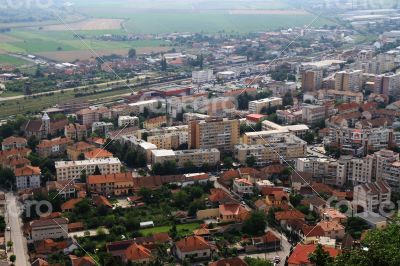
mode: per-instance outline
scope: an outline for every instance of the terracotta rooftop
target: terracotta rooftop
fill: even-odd
[[[238,257],[234,257],[236,258],[231,258],[223,259],[210,263],[209,266],[248,266],[248,265],[245,261]]]
[[[25,167],[15,169],[15,176],[25,176],[36,175],[40,175],[41,173],[41,171],[39,167],[34,167],[29,165],[23,166]]]
[[[299,211],[297,210],[292,210],[288,211],[283,211],[275,212],[275,219],[279,221],[284,220],[302,219],[306,218],[305,217],[305,215]]]
[[[91,185],[94,184],[112,183],[125,182],[133,182],[133,177],[132,172],[128,172],[124,173],[118,173],[106,175],[92,175],[88,176],[87,180],[87,184]]]
[[[58,145],[65,145],[71,142],[71,139],[67,138],[63,138],[59,137],[60,138],[55,138],[51,140],[42,140],[37,146],[37,148],[41,149],[48,148]]]
[[[30,223],[30,227],[33,228],[37,227],[50,226],[55,225],[68,224],[68,219],[64,218],[57,218],[53,219],[43,219],[35,220]]]
[[[74,209],[75,205],[81,201],[82,201],[82,198],[74,198],[72,199],[71,199],[67,201],[61,205],[61,209],[62,211]]]
[[[23,145],[21,144],[26,144],[27,142],[27,140],[25,138],[21,137],[10,136],[10,137],[4,139],[2,143],[0,144],[5,145],[10,145],[15,143],[16,144]]]
[[[114,157],[113,156],[113,154],[104,149],[96,148],[96,149],[89,151],[85,152],[84,155],[86,159],[106,158]]]
[[[315,251],[316,247],[316,245],[304,245],[300,244],[295,247],[295,248],[293,252],[290,256],[288,260],[288,264],[291,265],[309,265],[310,263],[309,258],[308,260],[309,255]],[[330,254],[331,257],[335,257],[340,254],[340,251],[334,248],[324,246],[323,249]]]
[[[176,242],[175,241],[175,246],[182,252],[192,252],[202,250],[207,250],[211,249],[211,245],[202,237],[198,236],[189,236],[185,238]]]
[[[149,259],[152,257],[151,251],[143,246],[136,243],[132,243],[125,251],[124,254],[127,260],[134,261],[140,260]]]

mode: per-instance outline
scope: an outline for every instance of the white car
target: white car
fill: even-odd
[[[7,231],[11,231],[11,227],[9,226],[7,226],[6,229]]]

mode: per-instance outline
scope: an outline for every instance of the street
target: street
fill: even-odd
[[[11,240],[13,242],[13,246],[12,251],[8,253],[8,258],[12,254],[16,254],[16,261],[15,266],[23,266],[30,265],[28,258],[26,238],[24,236],[22,230],[22,222],[20,216],[21,212],[22,214],[21,208],[18,204],[17,199],[13,193],[9,192],[6,195],[6,209],[7,207],[6,216],[6,221],[7,225],[12,229],[6,232],[5,236],[7,241]]]

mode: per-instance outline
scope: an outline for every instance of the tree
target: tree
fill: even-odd
[[[245,221],[243,225],[243,232],[250,235],[260,235],[264,233],[267,224],[266,221],[266,217],[264,213],[260,211],[255,211],[251,213],[250,217],[246,220]]]
[[[315,138],[315,136],[314,132],[309,130],[309,131],[306,132],[304,136],[304,140],[309,144],[312,144],[310,143],[314,142]]]
[[[170,234],[171,238],[175,240],[177,238],[178,234],[176,224],[174,223],[170,229],[169,232],[169,236]]]
[[[94,175],[101,175],[101,173],[100,169],[96,164],[95,170],[93,174]]]
[[[80,175],[80,179],[82,183],[86,183],[87,177],[86,170],[85,169],[83,170],[82,171]]]
[[[333,258],[331,257],[330,256],[329,252],[328,252],[324,250],[322,245],[320,244],[319,243],[316,247],[315,251],[309,255],[309,261],[317,266],[326,266],[333,262]]]
[[[252,167],[254,166],[256,162],[256,157],[255,159],[254,155],[251,155],[247,157],[246,162],[247,166]]]
[[[13,242],[10,240],[8,241],[7,242],[7,246],[9,250],[11,250],[13,246]]]
[[[9,259],[12,264],[14,264],[16,260],[16,254],[15,256],[14,254],[10,256]]]
[[[130,50],[129,48],[128,54],[128,58],[132,59],[136,57],[136,49],[132,48]]]
[[[79,160],[85,160],[85,158],[84,153],[80,153],[77,158]]]
[[[303,198],[304,197],[300,194],[295,194],[291,193],[289,197],[289,200],[291,204],[295,207],[297,207],[300,203]]]
[[[224,167],[229,168],[231,168],[233,165],[233,161],[232,157],[228,156],[224,158],[223,163],[224,163]]]
[[[273,266],[273,263],[270,261],[264,260],[259,258],[245,257],[244,260],[249,266]]]
[[[165,58],[166,57],[163,57],[160,62],[161,69],[162,71],[166,71],[167,69],[167,62]]]
[[[360,238],[363,231],[368,229],[369,227],[367,223],[362,219],[359,217],[348,217],[347,221],[346,222],[346,228],[345,226],[346,232],[348,232],[353,237],[357,239],[359,239]]]

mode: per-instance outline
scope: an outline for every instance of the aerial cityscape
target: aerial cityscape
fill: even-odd
[[[65,266],[176,266],[400,266],[400,0],[54,0],[0,0],[0,265]]]

